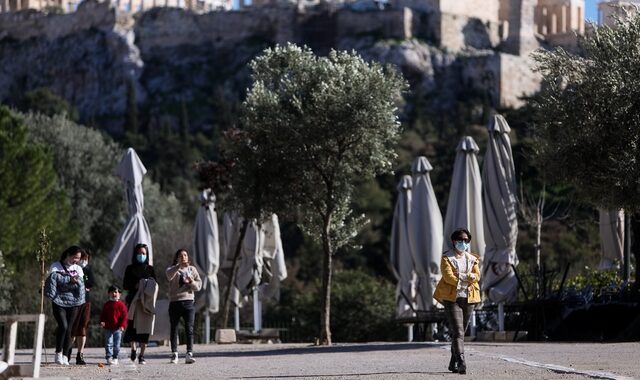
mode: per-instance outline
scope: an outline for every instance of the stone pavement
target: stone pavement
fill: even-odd
[[[249,379],[377,379],[397,379],[458,378],[462,375],[448,373],[446,369],[449,357],[449,343],[422,342],[418,343],[381,342],[357,344],[337,344],[327,347],[304,344],[264,344],[196,345],[195,350],[197,362],[191,365],[184,364],[184,352],[180,352],[180,364],[169,364],[169,347],[150,347],[146,354],[147,365],[132,365],[128,359],[129,349],[124,346],[121,352],[121,364],[116,367],[100,366],[104,353],[103,348],[88,348],[85,355],[88,365],[63,367],[51,363],[53,359],[53,349],[47,349],[41,373],[41,377],[67,377],[71,379]],[[590,343],[494,343],[473,342],[465,344],[468,369],[467,379],[586,379],[590,378],[621,379],[640,378],[640,343],[594,344]],[[26,350],[21,350],[16,360],[26,361],[30,359]]]

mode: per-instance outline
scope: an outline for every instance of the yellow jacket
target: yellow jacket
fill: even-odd
[[[447,301],[456,302],[457,290],[459,279],[457,272],[457,265],[455,261],[455,254],[452,249],[443,253],[441,261],[441,267],[442,277],[436,287],[433,297],[439,302]],[[482,300],[479,285],[480,275],[479,263],[480,259],[478,255],[471,253],[465,252],[466,257],[469,262],[471,269],[467,276],[468,286],[468,303],[478,303]]]

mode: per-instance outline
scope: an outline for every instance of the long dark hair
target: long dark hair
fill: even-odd
[[[76,254],[79,252],[81,256],[86,255],[86,253],[84,249],[78,246],[74,245],[68,248],[62,252],[60,259],[60,262],[64,262],[67,258]]]
[[[147,245],[143,243],[139,243],[137,244],[136,244],[133,250],[132,260],[132,264],[149,264],[149,250]],[[145,252],[146,257],[145,262],[141,263],[138,262],[136,257],[138,252],[141,248],[145,248],[146,254]]]
[[[184,251],[187,254],[188,260],[189,265],[193,264],[192,263],[190,255],[186,248],[181,248],[177,250],[174,255],[173,265],[177,265],[178,263],[178,257],[180,254],[180,253]]]

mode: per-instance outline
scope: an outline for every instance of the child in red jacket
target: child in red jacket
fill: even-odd
[[[100,319],[100,325],[104,330],[106,359],[108,365],[118,365],[118,359],[123,331],[127,328],[127,309],[125,304],[120,299],[121,291],[117,286],[111,285],[108,290],[109,300],[104,304]]]

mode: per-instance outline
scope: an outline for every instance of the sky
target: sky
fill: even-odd
[[[597,6],[598,0],[585,0],[585,6],[586,10],[585,15],[587,20],[590,20],[594,22],[597,22]]]

